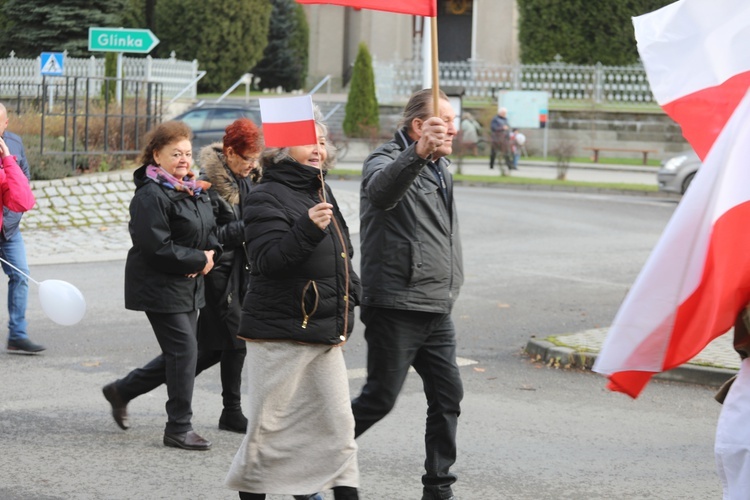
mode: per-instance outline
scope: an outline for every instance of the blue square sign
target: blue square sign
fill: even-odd
[[[61,52],[43,52],[41,55],[41,75],[50,76],[63,76],[64,54]]]

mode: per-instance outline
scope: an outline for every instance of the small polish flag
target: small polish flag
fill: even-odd
[[[314,110],[311,95],[277,98],[263,98],[259,99],[265,147],[287,147],[304,145],[317,144],[317,134],[314,117]]]

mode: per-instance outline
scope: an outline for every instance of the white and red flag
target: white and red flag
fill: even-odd
[[[609,388],[636,398],[653,375],[676,367],[690,360],[712,340],[731,328],[739,311],[750,301],[750,99],[747,94],[750,82],[750,4],[747,0],[680,0],[661,9],[633,19],[638,48],[657,102],[682,128],[683,134],[704,162],[616,315],[593,369],[610,377]]]
[[[259,98],[264,142],[266,147],[286,147],[315,144],[318,142],[314,117],[313,98],[309,95],[290,97],[268,98]]]
[[[301,4],[327,4],[352,7],[360,9],[367,9],[414,15],[426,17],[433,17],[437,16],[437,9],[436,0],[296,0]]]

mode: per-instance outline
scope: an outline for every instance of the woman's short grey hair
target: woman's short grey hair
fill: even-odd
[[[264,170],[267,166],[271,166],[292,158],[289,154],[290,147],[271,147],[265,149],[261,155],[261,165]],[[319,107],[314,104],[314,117],[316,126],[319,134],[327,138],[328,136],[328,127],[323,121],[323,116]],[[325,162],[322,167],[324,171],[332,168],[335,162],[336,152],[335,146],[330,142],[326,140],[326,149],[328,154]]]

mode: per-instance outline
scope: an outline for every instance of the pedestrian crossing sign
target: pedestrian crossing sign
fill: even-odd
[[[60,52],[42,52],[41,57],[41,74],[47,76],[63,76],[64,53]]]

